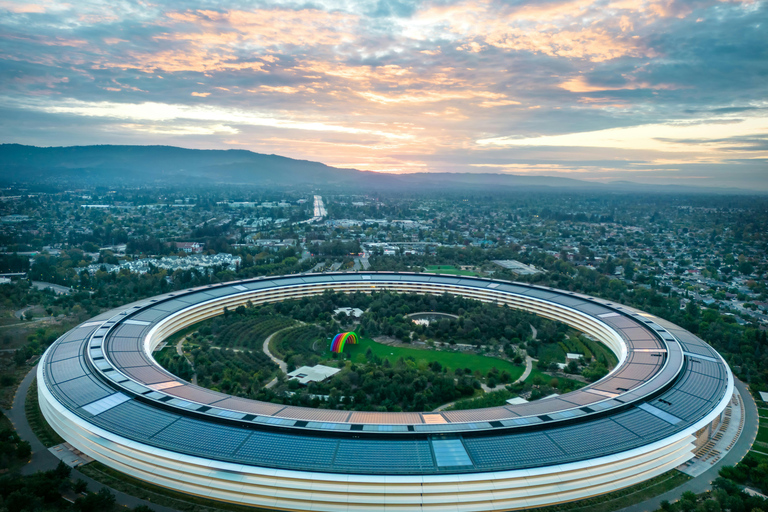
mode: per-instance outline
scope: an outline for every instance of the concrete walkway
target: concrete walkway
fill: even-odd
[[[178,355],[185,358],[185,359],[192,369],[193,372],[191,380],[192,384],[197,385],[197,374],[193,363],[184,353],[183,348],[183,344],[186,338],[181,338],[178,342],[175,347],[176,351]]]
[[[30,462],[22,468],[21,474],[30,474],[40,471],[55,469],[58,463],[58,459],[51,454],[48,450],[37,438],[33,432],[26,418],[25,405],[26,396],[31,385],[35,378],[37,366],[34,366],[24,378],[18,387],[14,398],[12,408],[8,411],[3,411],[12,423],[19,436],[30,443],[32,450],[32,456]]]
[[[57,467],[59,460],[37,439],[26,418],[25,407],[26,395],[36,375],[36,365],[25,377],[16,392],[11,410],[3,412],[11,421],[20,437],[30,443],[32,450],[32,456],[30,462],[21,469],[21,473],[26,475],[41,471],[53,470]],[[111,488],[100,483],[74,469],[69,476],[74,480],[81,479],[87,483],[89,492],[97,492],[103,488],[107,488],[115,495],[117,504],[133,508],[144,504],[157,512],[178,512],[177,510],[155,504],[150,501],[137,498]]]
[[[519,378],[513,383],[520,383],[525,381],[529,376],[532,370],[533,366],[534,359],[530,356],[526,356],[526,368],[520,378]]]
[[[741,435],[730,451],[708,470],[673,490],[638,504],[623,509],[619,512],[650,512],[659,509],[661,502],[665,500],[671,503],[679,500],[682,493],[688,491],[699,494],[711,489],[711,484],[718,476],[719,470],[724,466],[733,466],[743,459],[751,447],[757,434],[758,424],[758,412],[755,402],[746,386],[741,381],[735,380],[735,383],[744,404],[745,422]]]
[[[692,477],[696,477],[706,472],[725,454],[727,454],[740,436],[743,425],[744,417],[743,413],[745,409],[743,400],[740,396],[740,393],[736,387],[731,402],[726,409],[724,418],[707,443],[695,452],[695,457],[676,469]]]
[[[275,363],[279,366],[281,371],[286,374],[288,373],[287,368],[287,364],[283,360],[279,359],[272,354],[269,349],[269,344],[272,338],[277,334],[286,329],[282,329],[271,334],[265,340],[263,344],[263,352]]]

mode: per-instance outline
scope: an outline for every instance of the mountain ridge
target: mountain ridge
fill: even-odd
[[[296,159],[273,154],[264,154],[242,149],[195,149],[158,145],[104,145],[39,147],[17,144],[0,144],[0,182],[7,184],[30,184],[37,183],[77,185],[86,183],[104,185],[171,184],[183,179],[186,184],[218,184],[284,187],[289,186],[312,186],[376,190],[418,187],[422,189],[466,189],[483,190],[503,188],[516,189],[619,191],[640,190],[651,192],[679,192],[724,193],[722,188],[713,189],[680,185],[651,185],[628,182],[598,183],[554,176],[533,176],[497,173],[450,173],[446,172],[395,174],[334,167],[318,162]],[[725,189],[733,193],[752,192],[739,189]]]

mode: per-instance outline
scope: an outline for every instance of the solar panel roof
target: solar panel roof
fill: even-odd
[[[385,474],[487,471],[544,465],[615,453],[683,429],[707,414],[721,399],[731,378],[727,368],[714,350],[692,334],[661,319],[630,315],[634,310],[584,296],[524,285],[450,276],[379,273],[299,276],[250,280],[182,292],[142,302],[140,308],[123,308],[99,317],[110,321],[103,327],[93,320],[60,337],[45,356],[43,375],[52,394],[78,414],[102,428],[140,442],[195,455],[271,467]],[[430,283],[531,297],[572,308],[614,328],[631,348],[623,365],[605,379],[575,393],[522,405],[464,411],[448,411],[441,414],[356,412],[288,407],[233,397],[194,386],[168,374],[143,352],[143,336],[175,311],[232,294],[272,292],[279,288],[332,282],[386,285],[390,283]],[[596,443],[597,439],[613,438],[614,443]],[[93,349],[88,353],[83,349],[90,339]],[[427,416],[441,418],[441,423],[431,423]],[[632,352],[632,348],[657,352]],[[610,418],[595,415],[610,412]]]

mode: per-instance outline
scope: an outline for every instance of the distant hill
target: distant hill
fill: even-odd
[[[243,150],[196,150],[165,146],[113,146],[109,145],[60,147],[45,148],[4,143],[0,148],[0,167],[3,181],[36,182],[47,180],[56,182],[134,184],[210,182],[236,184],[286,185],[300,183],[318,184],[349,180],[360,171],[339,169],[315,162],[296,160],[275,155],[265,155]]]
[[[615,191],[638,190],[635,183],[602,184],[558,177],[479,173],[439,173],[387,174],[331,167],[321,163],[256,153],[245,150],[207,150],[187,149],[169,146],[127,146],[107,145],[60,147],[39,147],[3,143],[0,147],[0,184],[40,184],[74,186],[93,185],[126,186],[184,184],[190,185],[213,184],[246,185],[268,187],[307,186],[362,190],[412,190],[416,187],[423,190],[451,189],[455,190],[554,189]],[[669,189],[661,186],[643,185],[643,191],[650,192]],[[708,190],[688,187],[674,187],[676,192]],[[722,189],[710,189],[721,193]]]

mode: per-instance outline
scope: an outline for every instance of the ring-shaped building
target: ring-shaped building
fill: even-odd
[[[40,408],[48,422],[71,445],[113,469],[160,486],[195,495],[271,509],[334,511],[466,511],[511,510],[556,504],[605,493],[644,481],[684,463],[714,433],[733,394],[733,375],[720,355],[695,335],[667,321],[626,306],[571,292],[505,281],[443,275],[388,272],[360,272],[264,277],[179,291],[134,303],[101,315],[74,328],[51,345],[42,358],[37,371]],[[619,362],[606,378],[567,394],[523,404],[473,410],[389,413],[302,408],[245,399],[198,387],[167,372],[151,356],[156,346],[175,332],[249,302],[255,305],[319,295],[326,291],[370,293],[380,291],[426,294],[451,294],[528,311],[569,325],[611,348]]]

